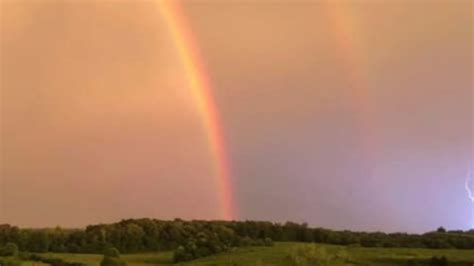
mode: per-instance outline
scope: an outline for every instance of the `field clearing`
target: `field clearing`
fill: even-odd
[[[331,245],[296,243],[277,243],[272,247],[252,247],[238,248],[232,251],[215,255],[184,263],[180,263],[175,265],[198,266],[225,265],[241,265],[245,266],[272,265],[278,266],[291,265],[289,259],[290,255],[304,249],[313,248],[322,259],[333,257],[337,254],[344,254],[344,259],[336,261],[327,262],[321,265],[359,265],[370,266],[427,265],[422,262],[428,260],[434,256],[446,256],[451,265],[460,266],[472,266],[474,263],[474,250],[444,250],[422,249],[398,248],[374,248],[348,247]],[[172,252],[159,252],[155,253],[146,253],[122,255],[121,258],[126,261],[129,266],[164,265],[174,265],[172,262]],[[51,253],[44,255],[49,257],[60,258],[70,262],[80,262],[88,265],[95,266],[99,265],[102,258],[100,255],[78,254],[64,254]],[[23,264],[26,265],[31,266],[31,264]]]

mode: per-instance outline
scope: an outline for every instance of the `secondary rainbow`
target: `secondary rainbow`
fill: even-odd
[[[166,23],[180,59],[185,69],[193,97],[203,121],[205,127],[207,131],[208,141],[213,159],[216,177],[218,195],[221,207],[221,218],[227,220],[231,220],[235,218],[235,210],[233,193],[231,184],[230,167],[219,114],[217,109],[212,91],[212,87],[200,56],[197,44],[194,39],[191,31],[183,12],[176,1],[162,0],[158,1],[159,9],[163,18]]]
[[[376,131],[376,119],[374,115],[376,108],[376,102],[371,88],[370,71],[366,56],[366,48],[363,41],[364,33],[358,19],[353,10],[355,4],[347,3],[343,3],[336,1],[329,1],[324,3],[326,3],[331,26],[336,45],[335,49],[338,53],[340,61],[345,69],[341,75],[345,75],[349,82],[348,87],[347,96],[350,101],[350,106],[354,119],[358,126],[359,133],[366,169],[369,173],[369,178],[374,178],[371,172],[376,159],[376,153],[379,148]]]

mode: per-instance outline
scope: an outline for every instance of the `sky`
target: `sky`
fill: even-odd
[[[2,1],[0,5],[1,25],[0,69],[1,109],[0,222],[27,227],[63,226],[74,227],[129,218],[148,217],[162,219],[222,219],[224,197],[215,168],[227,161],[229,191],[224,193],[233,200],[233,219],[306,222],[310,225],[338,229],[424,232],[443,226],[453,229],[468,229],[473,223],[474,205],[467,196],[463,183],[473,161],[473,85],[472,2],[468,1],[221,1],[208,0],[175,2],[180,11],[173,11],[182,23],[180,28],[164,16],[161,1]],[[209,116],[196,100],[196,91],[204,87],[212,93],[206,105],[213,105],[217,114],[212,122],[222,138],[220,159],[213,155]],[[186,67],[186,56],[208,85],[199,86],[190,82],[190,69]],[[177,36],[186,34],[189,38],[184,38],[181,55]]]

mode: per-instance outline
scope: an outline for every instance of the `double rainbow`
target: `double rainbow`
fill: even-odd
[[[215,164],[215,171],[217,178],[219,198],[222,212],[221,217],[227,220],[233,220],[236,215],[231,179],[230,163],[228,157],[219,115],[212,93],[212,88],[198,51],[198,46],[194,39],[184,15],[178,3],[172,0],[158,0],[160,11],[168,27],[176,49],[184,66],[195,101],[207,131],[208,141]],[[361,140],[368,163],[372,161],[374,147],[373,134],[373,102],[370,97],[369,82],[366,71],[359,66],[367,65],[361,53],[362,49],[358,35],[362,32],[356,31],[357,24],[354,18],[348,14],[346,7],[336,2],[326,2],[335,38],[338,45],[337,49],[341,61],[346,68],[344,72],[352,86],[348,92],[352,103],[352,110],[359,125]]]

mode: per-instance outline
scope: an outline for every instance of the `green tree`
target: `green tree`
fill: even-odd
[[[131,223],[126,226],[124,238],[125,242],[125,247],[127,252],[133,252],[141,250],[143,246],[143,238],[145,235],[145,233],[142,228],[138,225],[134,223]]]
[[[0,249],[0,256],[12,256],[16,257],[18,254],[18,246],[14,243],[8,242],[5,246]]]

